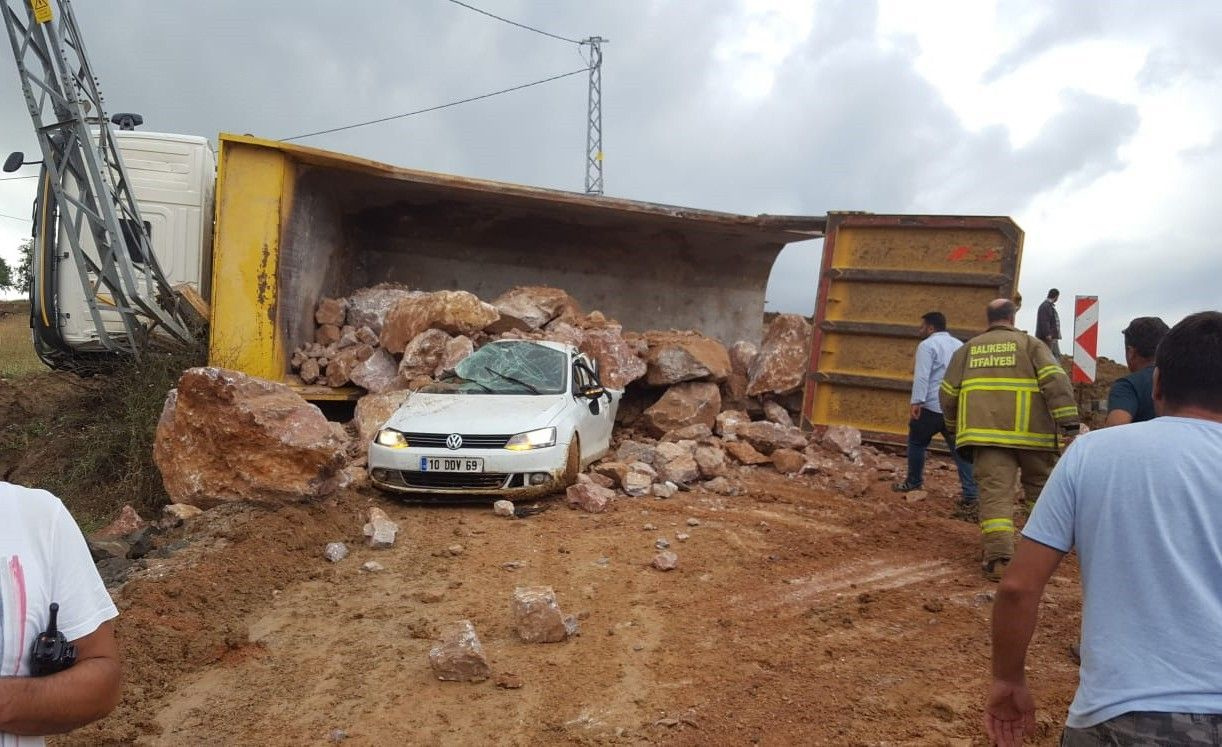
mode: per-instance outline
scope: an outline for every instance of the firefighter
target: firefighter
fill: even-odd
[[[1079,416],[1069,379],[1044,343],[1015,328],[1016,303],[1009,299],[996,299],[987,306],[988,331],[969,340],[951,359],[939,393],[947,429],[955,435],[956,447],[970,456],[979,490],[979,511],[983,548],[983,569],[986,579],[998,581],[1014,552],[1013,489],[1020,466],[1023,491],[1028,502],[1034,503],[1057,460],[1063,441],[1078,432]]]

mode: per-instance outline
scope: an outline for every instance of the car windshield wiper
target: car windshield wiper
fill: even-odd
[[[541,391],[536,387],[526,382],[493,369],[485,365],[485,370],[489,373],[526,388],[536,395],[541,394]]]

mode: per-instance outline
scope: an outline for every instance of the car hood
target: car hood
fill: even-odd
[[[386,423],[385,427],[405,432],[429,433],[496,434],[510,435],[550,425],[564,409],[567,395],[440,394],[415,392],[410,395],[404,403]]]

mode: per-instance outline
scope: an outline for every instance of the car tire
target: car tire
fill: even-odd
[[[577,477],[581,470],[581,453],[579,436],[575,431],[568,447],[565,470],[563,475],[562,484],[564,489],[576,483]]]

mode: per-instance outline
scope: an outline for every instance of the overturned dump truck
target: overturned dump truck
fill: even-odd
[[[212,263],[210,357],[213,362],[277,381],[287,379],[291,351],[314,338],[313,311],[322,296],[342,297],[359,288],[393,281],[421,290],[462,289],[490,299],[517,285],[546,285],[566,289],[586,307],[599,309],[629,329],[696,329],[727,342],[760,338],[766,282],[776,256],[787,243],[821,237],[822,219],[742,216],[535,188],[404,169],[346,155],[243,136],[221,136]],[[298,386],[308,398],[353,397],[357,392]]]

